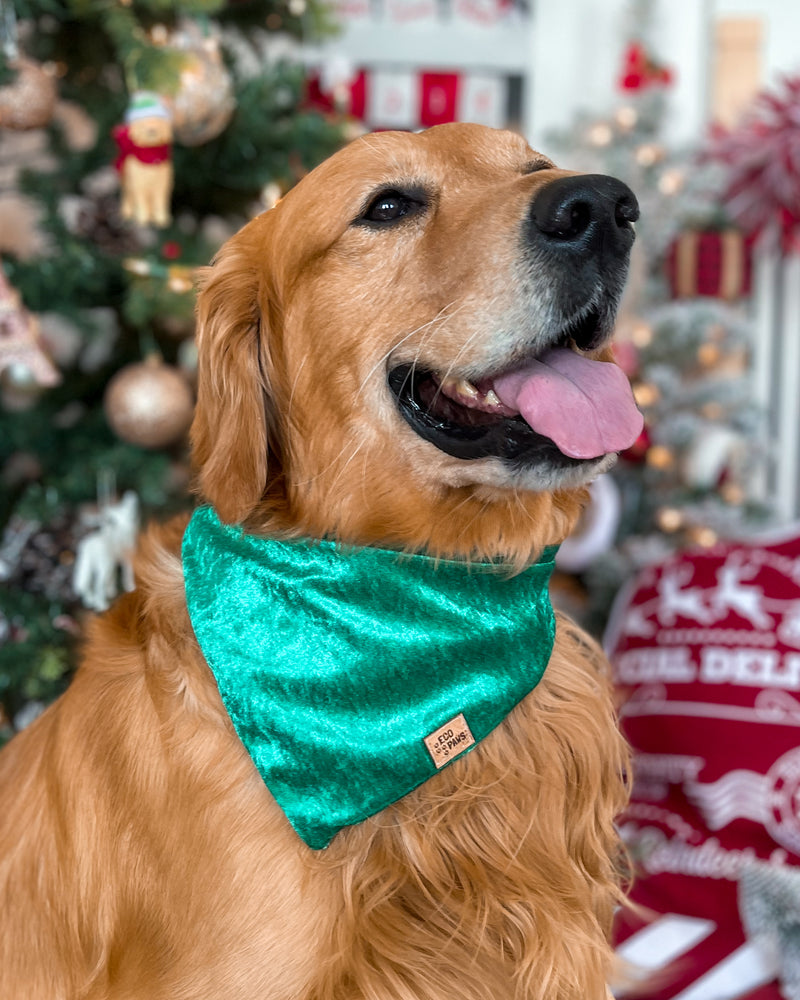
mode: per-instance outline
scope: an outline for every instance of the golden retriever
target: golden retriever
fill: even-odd
[[[602,654],[575,626],[559,615],[554,652],[541,682],[483,742],[377,816],[342,830],[325,850],[310,850],[293,831],[236,737],[187,615],[180,555],[185,519],[150,530],[139,545],[137,588],[91,625],[80,669],[67,692],[0,754],[0,995],[6,1000],[452,1000],[600,1000],[606,996],[611,913],[621,898],[619,845],[612,821],[625,802],[626,748],[618,734]],[[198,308],[199,391],[192,437],[199,492],[225,522],[273,536],[308,536],[467,560],[502,560],[517,571],[569,532],[586,497],[585,484],[609,465],[636,423],[620,390],[589,386],[589,402],[543,386],[546,414],[524,397],[528,369],[549,353],[605,359],[638,211],[632,193],[617,180],[562,172],[513,133],[451,124],[417,134],[365,135],[332,157],[228,242],[202,277]]]

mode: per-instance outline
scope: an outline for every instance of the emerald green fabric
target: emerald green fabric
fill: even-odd
[[[183,566],[191,623],[236,731],[265,782],[300,837],[313,849],[324,848],[342,827],[362,821],[410,792],[437,772],[434,756],[423,741],[442,727],[435,750],[440,766],[472,749],[466,728],[476,743],[488,735],[541,679],[552,650],[556,626],[547,588],[554,565],[555,547],[549,548],[537,563],[516,576],[500,564],[459,562],[374,548],[349,548],[330,541],[283,541],[251,535],[236,526],[222,525],[210,506],[196,510],[183,537]],[[467,727],[446,725],[463,714]]]

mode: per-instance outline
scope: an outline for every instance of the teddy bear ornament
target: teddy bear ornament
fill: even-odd
[[[133,95],[125,117],[125,124],[116,127],[113,132],[119,151],[115,164],[120,176],[122,197],[121,212],[123,218],[133,220],[140,225],[167,226],[171,219],[170,206],[173,181],[173,168],[171,159],[172,125],[170,114],[159,95],[146,91],[139,91]]]

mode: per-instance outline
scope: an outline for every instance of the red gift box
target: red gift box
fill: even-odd
[[[667,256],[667,271],[673,298],[708,296],[730,301],[749,295],[752,284],[752,239],[734,228],[717,231],[688,231],[682,234],[672,243]]]

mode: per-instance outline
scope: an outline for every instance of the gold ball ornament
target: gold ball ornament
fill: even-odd
[[[0,126],[21,131],[47,126],[53,118],[57,94],[54,74],[35,61],[22,57],[18,57],[8,62],[9,68],[17,74],[12,82],[0,88]]]
[[[23,412],[32,408],[42,395],[43,389],[32,370],[21,362],[16,362],[5,367],[0,373],[0,409],[10,412]]]
[[[105,393],[104,406],[106,417],[112,429],[123,441],[147,449],[158,449],[178,443],[185,435],[191,423],[194,407],[192,391],[184,375],[176,369],[167,365],[156,355],[140,363],[131,364],[122,369],[111,379]]]
[[[223,62],[218,39],[214,36],[204,36],[197,24],[187,22],[180,25],[169,37],[168,46],[183,55],[183,65],[180,74],[178,90],[174,95],[164,97],[171,113],[175,140],[183,145],[192,147],[211,141],[222,133],[230,121],[235,109],[234,88],[231,76]]]

